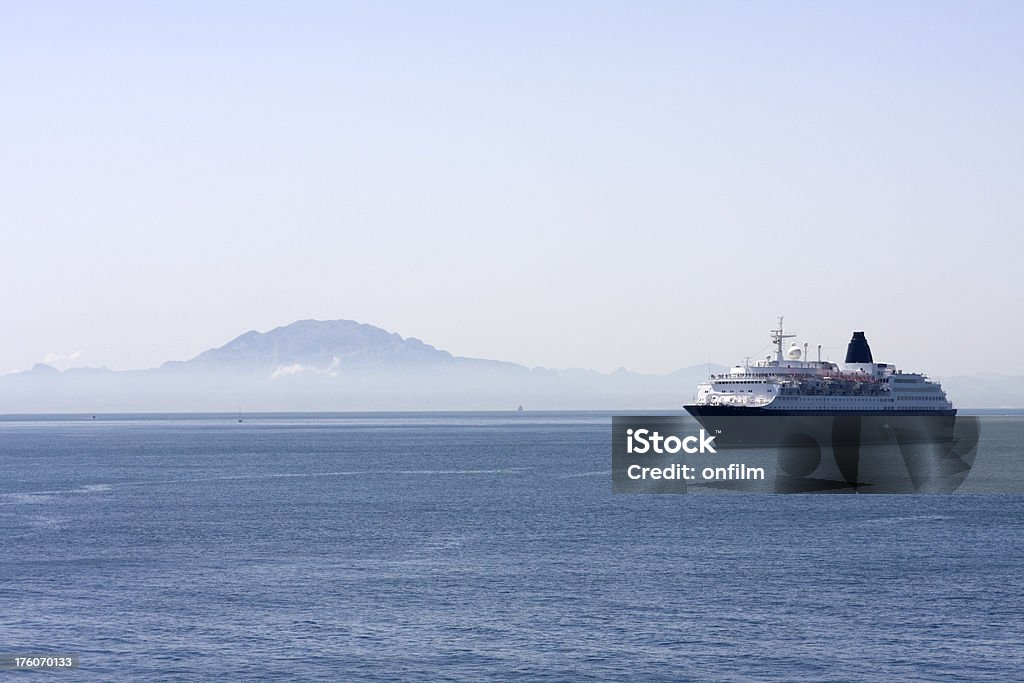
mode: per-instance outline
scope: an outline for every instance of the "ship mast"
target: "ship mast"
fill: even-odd
[[[783,345],[784,339],[797,337],[793,334],[787,335],[783,333],[783,316],[780,316],[778,320],[778,329],[771,331],[771,337],[772,341],[776,346],[776,363],[781,366],[783,359]]]

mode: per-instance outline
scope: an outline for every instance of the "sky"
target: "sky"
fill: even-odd
[[[977,372],[1024,373],[1021,257],[1024,196],[1024,6],[1019,3],[611,2],[94,2],[6,3],[0,11],[0,374],[36,364],[136,369],[193,356],[251,329],[266,330],[300,319],[355,319],[425,341],[458,355],[503,359],[534,366],[665,372],[710,360],[729,365],[762,351],[778,315],[804,340],[839,360],[852,331],[865,329],[877,359],[938,376]]]

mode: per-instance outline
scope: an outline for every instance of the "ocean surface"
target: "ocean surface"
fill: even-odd
[[[1024,677],[1024,495],[612,495],[610,477],[610,416],[604,413],[264,415],[122,416],[0,419],[0,653],[77,653],[81,664],[75,671],[0,673],[10,680],[434,680],[1019,681]],[[1021,442],[1004,438],[1004,448],[1022,450]]]

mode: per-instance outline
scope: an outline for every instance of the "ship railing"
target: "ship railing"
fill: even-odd
[[[785,377],[784,378],[792,377],[799,374],[806,374],[810,375],[812,373],[773,373],[723,373],[710,375],[710,379],[759,379]]]
[[[738,395],[734,396],[713,396],[709,398],[707,402],[711,405],[726,405],[749,406],[759,406],[769,404],[772,399],[761,396],[747,396]]]

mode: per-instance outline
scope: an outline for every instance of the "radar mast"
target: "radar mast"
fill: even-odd
[[[776,346],[776,361],[779,366],[781,366],[783,359],[783,343],[786,338],[794,338],[797,336],[793,334],[788,335],[784,334],[783,321],[784,317],[780,316],[778,319],[778,329],[771,330],[771,337],[772,341]]]

